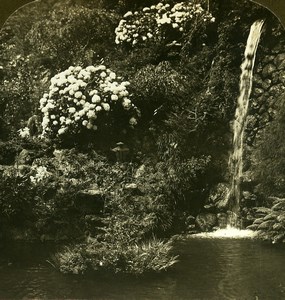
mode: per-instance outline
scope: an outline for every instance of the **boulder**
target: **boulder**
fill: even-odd
[[[285,76],[284,72],[282,73],[280,73],[279,76],[279,80],[284,86],[285,84]]]
[[[275,57],[275,55],[266,55],[263,60],[262,62],[266,64],[274,61]]]
[[[253,181],[254,175],[252,171],[250,170],[248,170],[244,172],[242,178],[241,183],[241,187],[243,190],[248,189],[250,190],[252,186],[253,186],[255,182]]]
[[[136,183],[127,183],[129,184],[125,184],[124,189],[124,190],[128,192],[132,195],[135,196],[135,195],[140,196],[138,195],[143,195],[143,192],[141,191]]]
[[[279,72],[276,72],[271,75],[272,83],[274,84],[278,84],[280,82],[279,77]]]
[[[275,96],[284,92],[285,88],[283,84],[275,84],[277,85],[273,85],[269,90],[269,94],[274,97]]]
[[[206,232],[210,231],[214,228],[213,227],[217,225],[217,217],[215,214],[211,213],[200,213],[196,218],[196,223],[198,227],[201,231]]]
[[[195,217],[191,215],[190,215],[186,217],[185,223],[190,226],[190,225],[194,225],[195,223]]]
[[[247,208],[245,208],[244,207],[243,212],[245,215],[246,216],[242,218],[242,221],[243,227],[248,227],[246,226],[252,225],[255,219],[254,216],[253,216],[251,211],[247,211]]]
[[[262,85],[263,80],[259,74],[257,73],[256,72],[253,76],[253,82],[254,86],[259,87],[263,86]]]
[[[283,69],[285,66],[285,53],[281,53],[277,55],[274,60],[275,65],[279,68],[277,69]]]
[[[276,71],[276,66],[274,64],[270,63],[268,64],[263,68],[262,73],[263,78],[267,78],[270,77],[271,74]]]
[[[137,190],[138,188],[137,184],[133,183],[128,183],[130,184],[126,184],[125,187],[126,190]]]
[[[134,177],[137,178],[141,177],[141,176],[145,175],[145,165],[144,164],[142,165],[137,169],[135,174]]]
[[[257,197],[256,195],[248,191],[243,191],[242,194],[244,202],[248,204],[246,205],[254,206],[256,205]]]
[[[104,206],[104,192],[95,185],[83,190],[78,192],[75,198],[75,205],[77,209],[86,214],[100,214],[103,212]]]
[[[259,87],[260,88],[255,88],[254,90],[254,94],[257,96],[261,95],[265,92],[264,91],[263,89]]]
[[[215,204],[216,207],[221,208],[227,207],[226,206],[228,202],[227,199],[228,192],[229,194],[229,189],[226,183],[218,183],[211,191],[207,202]]]
[[[221,228],[226,228],[227,226],[227,214],[225,213],[218,213],[217,215],[217,219],[218,227]]]
[[[272,83],[272,81],[271,80],[267,78],[268,79],[263,80],[261,86],[264,90],[268,90],[270,87]]]

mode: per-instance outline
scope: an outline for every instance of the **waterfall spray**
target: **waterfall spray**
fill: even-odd
[[[230,188],[228,196],[228,202],[231,213],[228,219],[229,225],[236,226],[237,222],[237,217],[239,213],[240,199],[240,186],[242,177],[243,157],[243,146],[244,133],[246,126],[246,119],[248,112],[249,99],[252,88],[252,83],[253,71],[257,49],[261,34],[262,27],[264,23],[264,20],[258,20],[252,24],[248,38],[244,55],[245,58],[241,66],[240,87],[240,93],[237,100],[237,104],[233,126],[233,151],[229,161],[229,167],[231,175],[231,179]]]

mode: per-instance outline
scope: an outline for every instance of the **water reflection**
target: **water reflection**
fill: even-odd
[[[66,298],[83,299],[199,299],[285,299],[285,276],[283,268],[285,264],[285,253],[284,248],[276,248],[258,241],[250,240],[210,239],[202,239],[196,238],[181,242],[176,245],[176,251],[180,256],[180,263],[167,273],[150,275],[136,278],[131,276],[121,275],[114,276],[106,274],[81,277],[63,275],[54,270],[45,260],[48,256],[49,247],[45,245],[10,245],[2,249],[0,256],[0,299],[26,299],[37,298],[62,299]]]

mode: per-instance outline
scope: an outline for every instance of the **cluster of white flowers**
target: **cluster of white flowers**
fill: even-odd
[[[114,41],[118,44],[125,43],[130,43],[134,45],[148,41],[158,40],[164,37],[166,30],[170,27],[179,32],[183,32],[187,23],[194,19],[200,18],[205,22],[215,22],[215,18],[208,12],[203,9],[201,5],[190,2],[181,2],[174,5],[159,3],[150,7],[146,7],[139,11],[134,12],[128,11],[123,17],[115,31],[116,35],[116,40]]]
[[[142,12],[137,12],[137,11],[133,13],[129,11],[124,15],[122,20],[120,21],[118,26],[115,30],[116,38],[115,40],[116,44],[124,43],[125,42],[134,45],[150,40],[156,39],[160,35],[157,29],[157,25],[154,16],[154,12],[145,7]]]
[[[158,26],[162,26],[164,24],[170,24],[175,30],[176,28],[180,31],[183,31],[186,23],[191,20],[198,17],[202,17],[204,22],[215,22],[215,18],[208,12],[204,10],[200,4],[195,4],[191,2],[181,2],[174,5],[171,9],[169,4],[162,5],[158,10],[157,15],[157,22]]]
[[[36,171],[35,176],[30,176],[30,179],[33,184],[39,183],[40,182],[46,178],[47,178],[51,175],[47,170],[45,166],[36,166],[38,167],[34,167],[35,173]]]
[[[114,72],[102,65],[97,66],[90,66],[83,68],[79,66],[75,67],[71,66],[66,70],[54,76],[51,80],[51,84],[49,89],[49,93],[45,93],[40,100],[40,108],[43,115],[42,127],[43,131],[42,135],[53,135],[60,136],[67,132],[77,133],[84,128],[94,130],[98,130],[100,116],[106,115],[113,110],[114,106],[120,106],[124,111],[128,111],[129,123],[132,127],[136,123],[137,109],[130,99],[129,93],[127,89],[130,83],[127,81],[122,81]]]
[[[30,137],[30,131],[28,127],[25,127],[19,130],[18,131],[20,137],[22,138],[26,138]]]

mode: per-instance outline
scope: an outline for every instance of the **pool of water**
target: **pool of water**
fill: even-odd
[[[274,300],[285,299],[285,248],[273,246],[258,241],[243,239],[210,239],[198,237],[176,242],[175,252],[180,255],[180,262],[171,270],[167,272],[138,278],[124,275],[96,275],[81,277],[61,274],[51,267],[46,261],[53,246],[44,244],[31,244],[15,243],[7,245],[2,243],[0,247],[0,299],[27,299],[34,298],[41,299],[45,298],[60,299],[68,298],[79,299],[184,299],[266,299]]]

